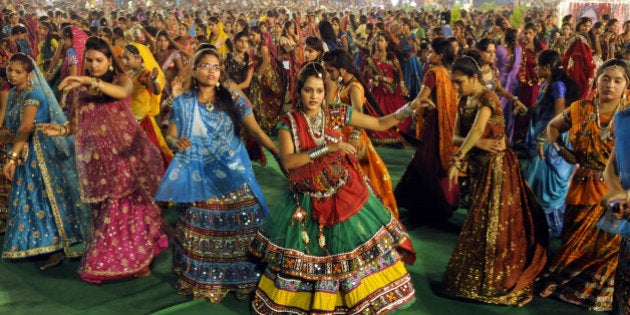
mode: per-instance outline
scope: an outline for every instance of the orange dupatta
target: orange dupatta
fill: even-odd
[[[433,67],[427,73],[427,75],[432,72],[435,74],[436,82],[435,87],[436,103],[438,131],[439,137],[439,152],[441,164],[444,170],[448,170],[450,163],[450,158],[455,152],[457,147],[453,143],[453,137],[455,122],[455,115],[457,111],[457,97],[456,92],[453,86],[447,69],[443,67]],[[416,127],[416,137],[420,139],[423,128],[425,123],[424,119],[418,119]],[[420,118],[424,117],[424,112],[429,109],[425,107],[417,109],[416,117]]]

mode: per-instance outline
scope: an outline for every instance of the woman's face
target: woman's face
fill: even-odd
[[[301,102],[303,107],[303,111],[308,115],[315,114],[320,110],[325,96],[325,90],[324,83],[323,79],[315,76],[309,76],[306,80],[300,92],[301,98]]]
[[[212,22],[209,22],[208,24],[208,28],[213,34],[217,34],[218,32],[218,25]]]
[[[331,23],[331,24],[333,28],[333,29],[336,34],[339,33],[340,29],[340,26],[338,22],[334,21],[332,22]]]
[[[544,78],[542,79],[548,78],[551,74],[551,69],[550,65],[543,65],[537,64],[536,67],[536,71],[538,75],[539,78]]]
[[[386,39],[382,36],[378,36],[376,39],[376,44],[377,50],[381,51],[385,51],[387,48],[388,43]]]
[[[331,80],[336,81],[341,77],[341,73],[340,70],[332,66],[327,63],[324,63],[324,68],[327,72]]]
[[[40,39],[44,39],[47,35],[49,30],[45,26],[40,24],[38,27],[38,34],[40,38]]]
[[[612,66],[607,68],[597,79],[597,90],[600,103],[601,102],[606,102],[618,100],[621,100],[622,96],[625,92],[628,86],[628,79],[625,75],[625,73],[621,67]]]
[[[431,49],[430,49],[427,54],[427,60],[429,64],[434,65],[442,65],[442,55],[437,53]]]
[[[112,65],[112,59],[107,57],[105,54],[100,51],[91,49],[85,51],[85,55],[83,67],[88,71],[90,75],[96,77],[100,77],[104,75],[108,70],[110,65]]]
[[[486,50],[484,51],[480,51],[480,54],[482,58],[482,61],[486,64],[490,64],[490,65],[494,64],[494,63],[496,59],[496,48],[494,44],[489,44]]]
[[[242,31],[244,29],[242,25],[239,23],[235,23],[235,24],[233,29],[235,34]]]
[[[460,26],[456,26],[452,28],[453,34],[454,37],[458,37],[463,36],[463,30]]]
[[[19,24],[20,16],[17,14],[13,14],[11,17],[11,24],[15,25]]]
[[[65,37],[63,39],[63,45],[67,48],[72,48],[73,46],[73,40],[71,38]]]
[[[474,76],[470,77],[459,71],[454,71],[451,75],[451,81],[456,89],[460,96],[469,96],[474,94],[474,82],[476,79]]]
[[[122,54],[121,56],[121,60],[127,70],[135,70],[140,69],[143,61],[141,57],[133,54],[129,51],[130,50],[124,49]]]
[[[592,24],[589,20],[589,22],[582,23],[579,28],[579,31],[583,33],[585,33],[589,32],[592,26]]]
[[[524,42],[528,44],[532,44],[534,43],[535,35],[535,31],[531,29],[528,28],[523,31],[523,38]]]
[[[202,87],[216,86],[216,83],[219,82],[220,77],[221,73],[221,65],[217,57],[213,55],[204,55],[199,61],[195,67],[193,74],[195,78],[198,85]]]
[[[307,62],[311,62],[316,61],[320,54],[320,52],[314,49],[307,45],[306,45],[304,49],[304,53],[305,61]]]
[[[25,67],[21,61],[14,61],[9,63],[6,72],[7,77],[8,81],[11,85],[23,88],[27,83],[30,78],[30,73],[26,71]]]
[[[256,44],[260,43],[261,39],[261,35],[253,31],[251,31],[250,34],[250,39],[252,42],[252,43]]]
[[[570,26],[566,25],[562,27],[562,32],[564,37],[566,37],[570,36],[571,32],[571,30]]]
[[[167,50],[170,43],[169,42],[165,36],[161,35],[157,37],[157,47],[161,50]]]
[[[187,27],[185,25],[181,24],[178,27],[179,36],[186,37],[184,38],[189,37],[189,31]]]
[[[224,24],[224,32],[228,34],[231,34],[232,30],[232,23],[228,23],[230,22]]]
[[[236,40],[235,43],[235,47],[237,52],[246,52],[249,48],[249,38],[246,36],[242,36]]]

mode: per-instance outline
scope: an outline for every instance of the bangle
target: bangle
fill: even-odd
[[[95,90],[96,90],[96,78],[92,77],[90,79],[90,89]]]
[[[170,148],[174,151],[177,151],[177,145],[178,139],[168,135],[165,137],[165,141]]]
[[[413,114],[415,110],[412,109],[410,105],[410,103],[406,103],[403,107],[399,108],[394,114],[394,117],[398,120],[403,120],[408,117],[409,117]]]
[[[12,152],[10,152],[7,157],[8,158],[10,159],[11,158],[17,159],[18,157],[18,153]]]
[[[514,103],[515,102],[519,100],[518,96],[512,96],[511,99]]]
[[[349,139],[353,139],[356,140],[360,139],[361,135],[361,129],[355,127],[352,131],[350,136]]]
[[[405,81],[404,80],[400,80],[399,83],[399,84],[401,87],[405,86]]]
[[[323,145],[316,146],[316,147],[309,150],[308,153],[310,160],[314,160],[325,155],[329,153],[329,152],[328,148],[326,144],[321,144]]]
[[[552,145],[552,146],[556,152],[557,152],[561,151],[564,147],[565,146],[561,145],[557,142],[553,142]]]
[[[103,81],[100,78],[95,81],[97,81],[96,90],[101,91]]]
[[[548,140],[546,132],[543,131],[543,132],[539,134],[536,138],[536,142],[539,144],[545,144]]]

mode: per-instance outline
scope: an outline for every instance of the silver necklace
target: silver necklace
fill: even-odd
[[[596,113],[596,121],[598,128],[600,132],[600,137],[602,141],[606,141],[611,139],[611,135],[610,137],[611,132],[610,130],[614,123],[614,117],[620,108],[623,101],[622,99],[617,105],[612,115],[612,117],[610,121],[607,126],[603,127],[601,126],[600,117],[600,104],[598,100],[597,99],[597,103],[595,107]]]
[[[306,118],[307,124],[307,130],[310,136],[314,139],[317,144],[323,144],[324,140],[325,117],[321,109],[320,109],[317,114],[312,115],[308,117],[302,110],[302,115]]]

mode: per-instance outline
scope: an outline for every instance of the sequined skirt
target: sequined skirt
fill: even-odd
[[[249,293],[253,292],[261,276],[262,270],[257,261],[248,255],[248,246],[262,223],[264,216],[263,208],[250,189],[248,185],[245,185],[231,193],[202,202],[198,202],[182,206],[176,228],[173,261],[175,271],[179,276],[176,287],[182,295],[193,295],[195,299],[208,298],[211,302],[218,303],[231,291],[236,292],[238,298],[246,298]]]

